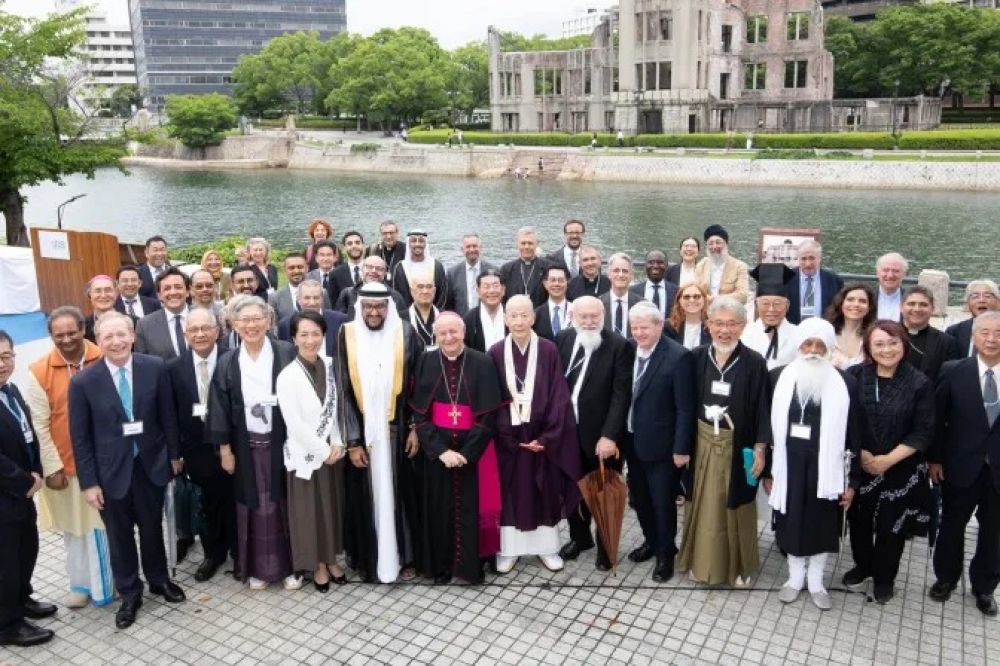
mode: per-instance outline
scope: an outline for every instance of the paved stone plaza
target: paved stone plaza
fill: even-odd
[[[176,579],[188,593],[188,602],[172,606],[148,595],[135,625],[121,633],[114,628],[114,607],[65,610],[42,624],[56,630],[56,640],[35,650],[0,650],[0,664],[331,664],[335,663],[442,664],[652,664],[1000,664],[1000,621],[985,619],[961,589],[944,605],[929,600],[924,591],[933,578],[928,566],[926,539],[910,543],[904,555],[894,601],[882,607],[863,594],[833,591],[834,609],[823,614],[803,595],[798,602],[785,607],[777,599],[777,590],[784,581],[784,565],[767,528],[761,535],[762,572],[753,591],[706,589],[678,576],[660,587],[650,580],[652,562],[634,566],[624,555],[642,539],[632,513],[627,516],[618,577],[594,571],[592,550],[558,574],[549,573],[534,558],[522,560],[510,576],[488,578],[488,584],[480,587],[403,584],[389,587],[351,583],[322,596],[308,584],[298,593],[277,588],[255,593],[220,573],[210,583],[196,584],[192,576],[201,555],[197,548],[181,566]],[[40,598],[59,602],[65,589],[61,538],[45,533],[34,583]],[[836,577],[850,565],[849,547]]]

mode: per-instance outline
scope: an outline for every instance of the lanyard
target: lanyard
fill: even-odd
[[[739,356],[723,371],[719,366],[714,357],[713,353],[710,352],[708,355],[709,359],[720,375],[719,381],[725,382],[725,374],[728,372],[739,362],[740,358]]]
[[[7,409],[10,413],[18,422],[23,432],[27,432],[30,430],[27,417],[18,404],[12,393],[2,392],[4,400],[3,401]]]

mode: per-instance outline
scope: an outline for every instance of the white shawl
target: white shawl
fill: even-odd
[[[326,371],[326,399],[322,404],[318,399],[310,377],[297,361],[291,363],[279,373],[276,384],[276,391],[287,430],[287,437],[284,447],[284,461],[286,469],[294,472],[297,478],[308,480],[316,470],[320,468],[328,457],[333,446],[343,447],[337,416],[336,386],[330,360],[321,358],[319,362],[324,363]]]
[[[513,359],[513,335],[508,335],[504,340],[504,357],[505,379],[511,397],[510,412],[512,425],[516,426],[531,422],[531,414],[532,404],[538,360],[538,335],[531,330],[528,351],[526,374],[522,392],[517,390],[517,382]]]

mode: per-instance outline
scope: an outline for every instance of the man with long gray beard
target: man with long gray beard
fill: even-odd
[[[704,236],[707,256],[698,263],[695,270],[696,279],[713,299],[721,295],[731,295],[741,303],[746,304],[749,292],[749,277],[747,264],[729,255],[729,236],[727,230],[720,225],[714,224],[705,229]]]
[[[798,354],[789,364],[771,371],[773,391],[771,414],[773,449],[770,477],[764,483],[773,510],[777,545],[787,554],[789,577],[777,596],[784,603],[794,603],[807,583],[812,602],[822,610],[829,610],[833,605],[822,581],[828,553],[838,551],[840,507],[847,511],[861,478],[856,455],[860,447],[860,416],[854,378],[837,370],[830,361],[836,334],[831,324],[814,316],[800,324]],[[848,468],[844,459],[849,453],[851,462]]]
[[[624,454],[622,450],[626,421],[631,400],[631,373],[635,350],[622,337],[604,329],[604,306],[597,297],[580,296],[574,303],[574,327],[565,329],[556,338],[564,374],[568,383],[576,421],[581,454],[581,477],[597,469],[602,459],[608,469],[621,471]],[[582,551],[591,549],[595,543],[590,531],[591,515],[585,502],[581,501],[577,510],[571,512],[568,519],[571,540],[560,549],[560,556],[565,560],[575,560]],[[610,570],[611,563],[598,534],[596,568],[602,571]]]

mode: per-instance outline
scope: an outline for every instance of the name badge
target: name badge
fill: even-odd
[[[731,390],[731,384],[723,381],[713,381],[711,385],[711,394],[729,398]]]
[[[801,307],[800,313],[803,318],[809,317],[813,317],[815,314],[813,307]]]
[[[438,345],[428,345],[424,348],[426,352],[431,352],[435,351],[439,348]]]
[[[261,400],[259,404],[266,407],[276,407],[278,404],[278,397],[273,394]]]
[[[127,437],[140,435],[143,434],[143,421],[138,421],[123,423],[123,435]]]
[[[811,426],[807,424],[792,424],[790,430],[790,436],[795,439],[810,440],[811,438]]]
[[[27,444],[32,444],[34,441],[34,435],[30,427],[26,427],[22,430],[24,439]]]
[[[196,418],[204,418],[207,413],[207,405],[200,403],[194,403],[192,409],[192,416]]]

